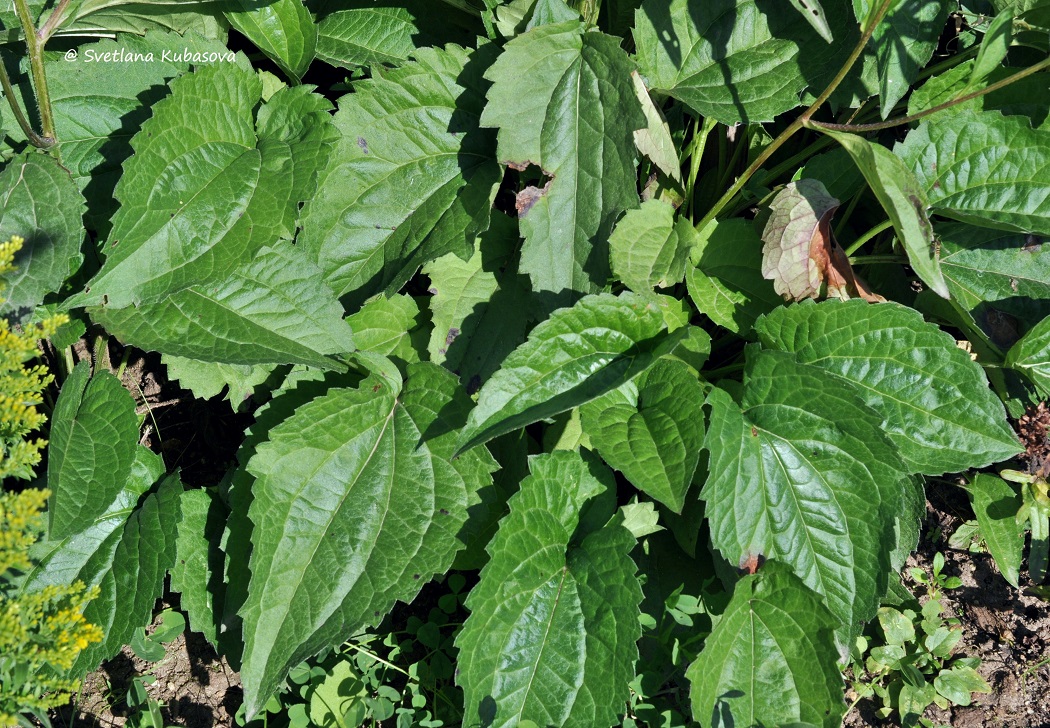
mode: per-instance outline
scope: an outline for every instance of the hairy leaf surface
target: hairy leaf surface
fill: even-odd
[[[585,32],[578,21],[536,27],[510,41],[485,76],[493,82],[481,121],[485,127],[498,127],[498,156],[501,162],[522,169],[534,164],[548,180],[541,186],[528,186],[516,197],[519,222],[524,239],[520,269],[530,275],[534,292],[552,294],[558,303],[546,305],[548,310],[569,304],[581,294],[596,292],[605,284],[609,274],[608,235],[621,212],[638,205],[636,166],[633,132],[647,125],[630,76],[634,66],[615,38],[598,32]]]
[[[355,84],[355,93],[342,98],[334,121],[342,136],[316,194],[304,208],[300,242],[320,265],[330,286],[341,296],[353,292],[359,302],[383,288],[398,289],[421,264],[450,252],[467,258],[476,235],[488,226],[491,203],[501,173],[494,157],[494,135],[478,127],[487,83],[480,77],[496,50],[490,45],[472,53],[451,45],[445,50],[429,48],[418,51],[413,61]]]
[[[746,576],[735,585],[732,599],[705,643],[702,653],[685,673],[691,684],[692,715],[704,726],[768,724],[838,727],[845,712],[842,678],[838,668],[834,631],[839,623],[813,591],[781,563],[773,562],[764,564],[757,574]]]
[[[932,475],[978,468],[1012,457],[1020,451],[1018,440],[1008,423],[1002,403],[989,388],[982,368],[957,346],[953,338],[932,324],[926,323],[918,312],[897,304],[870,305],[854,301],[838,304],[831,302],[780,308],[762,319],[755,326],[764,345],[794,354],[799,362],[815,365],[853,382],[867,405],[883,416],[883,427],[910,472]]]
[[[619,386],[644,370],[676,344],[679,337],[668,334],[660,306],[652,299],[629,293],[616,297],[605,293],[584,297],[573,307],[557,311],[547,320],[535,327],[524,344],[507,357],[502,366],[484,385],[478,395],[478,402],[460,436],[459,448],[461,452],[497,436],[573,408]]]
[[[246,468],[256,479],[249,514],[253,523],[250,586],[242,611],[244,640],[243,674],[248,715],[255,715],[294,665],[323,648],[337,645],[356,630],[379,621],[397,600],[410,600],[433,574],[445,572],[461,544],[455,536],[466,519],[467,488],[459,471],[420,440],[445,402],[424,398],[429,408],[424,413],[398,401],[398,393],[375,374],[355,388],[336,388],[298,408],[296,413],[269,431],[268,441],[258,446]]]
[[[573,451],[561,451],[531,459],[529,476],[509,503],[510,509],[488,549],[492,557],[465,603],[471,612],[456,642],[460,651],[458,683],[464,687],[465,721],[510,727],[528,719],[539,725],[584,726],[613,725],[626,698],[638,653],[640,590],[629,553],[636,539],[616,520],[576,535],[583,507],[594,497],[615,489],[611,471]]]
[[[881,417],[865,405],[853,385],[816,367],[797,363],[790,354],[749,349],[741,400],[737,404],[724,389],[714,388],[707,399],[712,412],[706,443],[710,454],[709,477],[700,495],[707,503],[712,543],[731,564],[743,565],[760,556],[785,562],[812,589],[820,595],[838,622],[842,637],[847,637],[874,614],[885,588],[893,539],[893,516],[902,498],[904,467],[891,443],[881,431]]]

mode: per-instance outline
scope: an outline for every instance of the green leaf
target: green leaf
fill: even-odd
[[[1030,307],[1036,312],[1041,311],[1039,301],[1050,301],[1050,246],[1032,245],[1030,237],[1020,234],[954,223],[937,225],[936,231],[941,241],[941,267],[953,298],[966,309],[971,311],[984,302],[996,302],[1018,316],[1023,313],[1023,308],[1010,308],[1010,303],[1034,302]],[[1050,314],[1049,309],[1041,315]]]
[[[232,7],[224,10],[224,15],[231,25],[248,39],[295,81],[299,81],[313,60],[317,43],[317,29],[310,13],[300,0],[269,0],[264,5],[246,0],[235,0]]]
[[[795,175],[794,179],[814,179],[820,181],[831,196],[839,200],[848,200],[864,188],[865,179],[846,151],[841,148],[834,148],[829,151],[810,157]]]
[[[895,152],[913,172],[927,193],[933,210],[939,214],[976,225],[1000,229],[1050,235],[1050,152],[1050,130],[1032,130],[1026,118],[987,111],[955,114],[943,119],[935,115],[926,120],[896,147]]]
[[[267,249],[268,245],[293,234],[299,202],[311,194],[314,175],[331,141],[328,102],[303,87],[279,91],[255,114],[262,88],[257,76],[230,66],[211,66],[181,78],[172,85],[172,95],[154,107],[154,115],[132,141],[136,154],[128,161],[116,193],[122,203],[106,246],[107,261],[83,292],[66,302],[67,307],[91,305],[93,318],[130,344],[191,358],[236,364],[295,363],[334,366],[324,355],[352,351],[352,341],[339,304],[300,252],[287,244]],[[274,291],[271,296],[260,296],[260,288]]]
[[[1008,352],[1005,363],[1008,366],[1023,372],[1037,387],[1045,395],[1050,396],[1050,315],[1026,333]]]
[[[427,447],[437,456],[449,460],[467,486],[468,520],[456,535],[464,545],[464,550],[457,555],[457,569],[462,559],[482,553],[486,542],[491,535],[490,527],[501,514],[504,502],[493,482],[493,473],[501,468],[486,447],[475,448],[454,458],[458,433],[466,422],[472,407],[471,399],[452,373],[432,363],[416,363],[408,366],[405,389],[400,400],[412,414],[414,422],[427,442]]]
[[[176,530],[181,517],[179,502],[182,486],[177,475],[171,475],[162,482],[157,491],[139,499],[164,469],[159,457],[140,447],[140,456],[133,467],[130,478],[123,481],[124,487],[104,512],[92,520],[81,522],[81,530],[64,539],[45,543],[46,554],[28,577],[26,591],[36,591],[49,585],[65,585],[81,579],[88,587],[100,586],[100,596],[90,602],[84,611],[85,620],[102,628],[104,639],[81,652],[69,675],[81,677],[118,652],[122,646],[130,642],[136,630],[151,623],[155,601],[162,595],[164,576],[175,561]]]
[[[858,135],[822,130],[845,148],[859,168],[887,214],[915,272],[937,294],[945,298],[950,296],[934,250],[933,230],[926,211],[928,206],[924,184],[911,173],[901,158],[899,150],[895,153],[879,145],[869,142]]]
[[[180,504],[182,519],[178,525],[175,565],[171,570],[171,590],[180,594],[180,606],[188,615],[191,628],[200,633],[214,646],[218,645],[218,634],[221,624],[224,599],[226,590],[223,581],[223,553],[220,546],[224,526],[229,514],[228,509],[220,499],[215,489],[185,490],[181,495]]]
[[[880,105],[882,118],[887,119],[892,113],[895,106],[906,94],[922,69],[927,65],[935,51],[952,5],[944,0],[904,0],[893,4],[883,20],[875,29],[870,43],[874,53],[878,72]]]
[[[521,269],[531,277],[533,290],[553,297],[546,310],[569,304],[581,293],[597,292],[609,279],[608,236],[618,215],[638,205],[637,179],[633,132],[647,126],[630,77],[634,65],[619,45],[619,39],[597,32],[583,32],[583,23],[573,21],[537,27],[511,40],[485,76],[493,82],[481,122],[486,127],[498,127],[498,156],[501,162],[523,170],[534,164],[548,180],[541,188],[532,184],[517,194],[517,210],[523,238]]]
[[[258,445],[246,468],[256,478],[249,515],[253,523],[250,586],[243,609],[245,706],[249,716],[255,716],[292,667],[323,648],[335,646],[358,629],[378,622],[397,600],[409,601],[432,575],[447,570],[461,544],[455,536],[466,519],[467,489],[458,471],[420,440],[428,427],[416,424],[416,414],[375,374],[353,389],[337,387],[299,407],[293,415],[268,431],[268,441]],[[445,402],[428,400],[428,411],[440,411]],[[431,416],[424,413],[419,422],[427,422]]]
[[[61,390],[52,416],[48,453],[48,487],[51,491],[48,508],[49,540],[59,541],[78,533],[106,512],[125,487],[138,451],[139,420],[135,412],[135,401],[117,378],[104,371],[92,377],[90,363],[81,361],[68,377]]]
[[[637,71],[632,71],[632,79],[637,97],[640,103],[647,122],[646,128],[635,130],[633,135],[638,151],[650,159],[666,175],[676,181],[681,182],[680,166],[678,151],[670,133],[669,125],[662,112],[653,102],[645,83]]]
[[[526,342],[507,357],[502,366],[484,385],[478,395],[478,403],[460,436],[459,452],[500,435],[571,409],[614,389],[643,371],[674,346],[680,337],[668,334],[661,309],[655,300],[626,292],[618,297],[607,294],[587,296],[571,308],[561,309],[533,329]]]
[[[1001,573],[1008,583],[1017,588],[1025,541],[1025,530],[1016,518],[1022,506],[1021,499],[1015,489],[1001,478],[991,474],[979,473],[973,479],[967,489],[978,524],[980,533]]]
[[[1006,58],[1012,40],[1014,19],[1010,13],[999,13],[992,20],[986,31],[974,63],[968,86],[975,89],[989,76],[998,69]]]
[[[950,670],[941,670],[934,680],[934,687],[938,693],[956,705],[963,706],[971,705],[971,693],[991,693],[993,688],[973,668],[955,664]]]
[[[77,270],[82,260],[81,245],[84,235],[81,219],[85,208],[84,200],[69,173],[53,157],[35,152],[26,152],[7,163],[0,175],[0,186],[5,191],[0,206],[0,243],[18,234],[26,241],[14,259],[15,271],[4,275],[5,286],[0,311],[18,324],[27,321],[36,307],[42,303],[47,295],[58,291],[66,279]]]
[[[456,641],[460,654],[456,681],[464,688],[464,722],[509,727],[529,720],[539,725],[580,726],[613,726],[629,695],[628,686],[638,654],[640,589],[629,553],[636,540],[617,520],[576,533],[578,527],[588,526],[583,510],[590,500],[616,490],[611,472],[592,459],[585,460],[575,451],[561,451],[531,459],[529,476],[509,503],[510,508],[488,550],[492,557],[465,603],[471,613]]]
[[[227,26],[222,17],[223,3],[206,0],[181,0],[175,3],[165,0],[141,0],[137,2],[115,2],[111,0],[83,0],[68,17],[71,19],[62,23],[59,35],[67,34],[72,35],[110,33],[130,33],[142,35],[151,31],[173,31],[178,34],[193,32],[213,40],[225,39]]]
[[[710,454],[709,477],[700,495],[706,502],[712,543],[730,563],[743,565],[759,555],[786,563],[824,600],[839,624],[845,643],[861,622],[873,616],[885,589],[893,541],[893,517],[903,497],[903,466],[891,443],[881,431],[881,418],[866,406],[852,385],[816,367],[801,364],[785,353],[751,349],[746,364],[741,402],[735,403],[727,392],[715,387],[707,398],[711,413],[706,445]]]
[[[451,253],[423,266],[423,272],[430,278],[431,308],[433,329],[428,346],[431,361],[442,364],[459,375],[471,394],[495,371],[506,356],[525,340],[529,288],[527,280],[517,273],[517,261],[512,254],[518,242],[517,229],[512,219],[501,214],[493,216],[493,225],[479,240],[475,253],[466,262]]]
[[[113,197],[113,190],[121,173],[122,162],[133,153],[128,141],[149,116],[149,109],[169,93],[168,84],[175,76],[190,69],[195,53],[201,62],[232,63],[236,56],[223,44],[190,31],[184,35],[152,31],[143,38],[122,35],[118,40],[104,40],[79,46],[77,60],[68,60],[63,53],[46,53],[45,60],[49,91],[62,163],[87,199],[86,225],[104,237],[109,229],[109,219],[118,206]],[[22,135],[14,120],[7,117],[4,131],[21,141]],[[17,86],[25,99],[31,92],[28,75]],[[237,56],[236,63],[249,67],[244,56]]]
[[[1006,115],[1021,115],[1029,119],[1033,128],[1046,126],[1050,110],[1041,100],[1050,90],[1050,79],[1044,74],[1037,73],[1014,81],[1004,87],[961,103],[957,103],[936,113],[941,116],[996,110]],[[973,81],[974,60],[970,60],[931,78],[909,96],[907,114],[912,115],[952,101],[965,94],[1003,80],[1017,71],[1013,67],[998,66],[991,70],[986,78],[979,81]]]
[[[338,2],[311,3],[311,8],[319,11],[317,57],[332,65],[345,67],[364,66],[369,67],[380,64],[399,65],[408,60],[417,49],[429,46],[440,46],[450,42],[465,45],[472,43],[478,35],[480,24],[475,25],[468,14],[457,14],[451,5],[423,0],[400,0],[395,4],[377,5],[374,0],[338,0]]]
[[[674,208],[656,198],[643,203],[640,208],[628,211],[615,227],[609,239],[612,271],[628,287],[639,293],[672,286],[683,280],[690,253],[696,244],[697,235],[690,221],[684,217],[674,218]]]
[[[762,258],[762,242],[751,223],[740,218],[714,222],[709,229],[700,232],[694,257],[697,261],[696,266],[687,268],[687,280],[689,295],[700,312],[707,315],[715,323],[737,334],[746,335],[750,332],[757,318],[781,305],[782,300],[775,290],[771,281],[765,279],[761,272]]]
[[[800,93],[810,87],[821,89],[839,66],[858,35],[847,4],[839,0],[825,0],[826,26],[838,29],[838,42],[829,45],[811,23],[815,18],[788,10],[772,11],[755,0],[713,0],[699,4],[684,0],[646,0],[636,14],[634,35],[639,64],[652,89],[678,98],[703,116],[728,124],[772,121],[774,117],[800,105]],[[800,0],[792,0],[797,8]]]
[[[100,586],[101,594],[84,609],[85,620],[102,628],[105,638],[101,643],[91,645],[81,653],[72,672],[81,675],[96,668],[101,661],[115,655],[123,645],[129,642],[135,629],[151,623],[155,601],[162,595],[164,579],[168,569],[174,565],[176,553],[176,532],[180,520],[179,499],[183,487],[176,473],[167,477],[156,492],[146,497],[127,520],[108,559],[101,549],[87,566],[95,573],[90,577],[82,573],[79,577],[90,586]]]
[[[360,350],[372,352],[389,357],[396,357],[406,362],[419,360],[419,356],[412,347],[410,332],[416,327],[420,312],[418,304],[408,295],[396,295],[389,297],[381,295],[364,304],[360,310],[348,317],[347,321],[354,332],[355,343]]]
[[[983,370],[957,345],[951,336],[925,321],[917,311],[894,303],[870,305],[857,300],[843,303],[829,302],[776,309],[755,326],[764,345],[792,353],[800,363],[816,365],[853,383],[866,404],[882,416],[883,427],[910,472],[934,475],[983,467],[1020,453],[1019,441],[1007,421],[1003,404],[989,388]]]
[[[168,378],[178,382],[181,387],[191,391],[196,398],[207,400],[225,392],[224,399],[229,402],[234,411],[240,411],[245,402],[255,394],[257,389],[268,380],[275,370],[274,365],[244,365],[209,362],[164,354],[161,361],[166,367]]]
[[[792,4],[796,8],[819,35],[830,44],[834,41],[833,35],[822,7],[818,0],[791,0]]]
[[[226,269],[250,262],[260,248],[293,235],[299,203],[311,194],[316,171],[333,141],[327,101],[304,87],[279,91],[255,116],[254,109],[261,99],[261,83],[256,75],[228,65],[204,67],[173,82],[172,95],[155,105],[153,116],[131,142],[136,154],[125,164],[123,175],[115,193],[122,205],[114,218],[112,234],[105,245],[106,263],[81,295],[68,302],[68,306],[101,305],[118,308],[157,299],[195,285],[225,280]]]
[[[383,289],[397,290],[422,264],[450,252],[468,258],[476,235],[488,226],[491,202],[502,174],[494,158],[494,135],[477,127],[487,85],[480,75],[496,51],[492,45],[470,52],[451,45],[445,50],[427,48],[417,52],[413,61],[390,71],[378,71],[371,80],[355,83],[355,92],[341,99],[334,121],[342,136],[316,194],[304,208],[299,242],[320,265],[330,286],[341,296],[352,292],[358,302]]]
[[[581,407],[584,430],[596,450],[609,465],[618,470],[639,489],[679,514],[684,506],[686,493],[692,481],[704,440],[704,423],[700,413],[705,399],[704,390],[696,376],[681,362],[663,360],[656,364],[639,378]]]
[[[343,366],[324,355],[353,351],[354,346],[349,326],[342,320],[342,308],[321,280],[321,273],[298,248],[283,242],[279,247],[259,249],[254,260],[235,269],[225,271],[221,281],[187,287],[160,300],[126,308],[90,308],[91,317],[120,339],[146,350],[162,351],[191,359],[245,365],[276,363],[297,363],[323,368],[339,368]]]
[[[836,662],[838,654],[833,631],[840,624],[813,592],[784,565],[774,562],[763,565],[757,574],[743,577],[734,587],[732,599],[705,643],[703,650],[687,671],[693,716],[704,725],[782,725],[798,722],[828,728],[838,728],[846,707],[842,699],[843,683]]]

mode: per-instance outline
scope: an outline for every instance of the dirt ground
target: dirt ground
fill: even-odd
[[[243,700],[240,678],[200,635],[188,631],[166,646],[166,657],[155,664],[143,661],[128,647],[85,679],[80,692],[71,705],[56,714],[51,721],[56,728],[124,726],[132,712],[125,699],[134,677],[149,676],[156,678],[145,688],[150,697],[159,702],[166,725],[205,728],[233,726],[235,715]]]

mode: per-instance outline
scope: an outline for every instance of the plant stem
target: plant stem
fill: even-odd
[[[63,15],[68,7],[70,0],[60,0],[55,7],[45,23],[37,32],[37,36],[43,45],[55,32],[63,19]]]
[[[880,130],[911,123],[933,114],[987,94],[1009,85],[1023,78],[1050,67],[1050,57],[1019,72],[986,87],[917,113],[877,123],[852,125],[821,122],[806,120],[806,126],[810,128],[824,129],[854,133],[861,133]]]
[[[786,172],[798,169],[801,163],[825,148],[833,145],[834,140],[825,135],[819,135],[813,143],[806,146],[799,152],[768,170],[756,181],[759,186],[766,186]]]
[[[883,0],[870,17],[869,22],[857,44],[836,75],[816,100],[778,136],[772,142],[754,161],[708,212],[696,227],[702,229],[717,216],[720,211],[739,193],[750,179],[783,144],[810,122],[810,118],[827,100],[842,82],[850,70],[862,54],[875,29],[892,6],[898,0]]]
[[[861,246],[888,228],[892,227],[892,222],[888,220],[872,228],[863,234],[846,249],[845,254],[849,257],[853,255]]]
[[[14,0],[15,6],[23,31],[29,57],[41,123],[41,140],[46,143],[42,146],[49,147],[55,143],[55,130],[50,98],[48,91],[43,55],[43,48],[44,44],[37,35],[27,0]]]
[[[0,85],[19,126],[31,144],[42,149],[50,145],[46,140],[36,133],[22,111],[15,96],[15,92],[4,64],[0,60]]]
[[[853,256],[849,258],[850,263],[854,265],[863,264],[879,264],[904,263],[908,260],[903,256],[891,254],[885,255]]]
[[[690,168],[685,187],[685,197],[688,211],[692,213],[695,185],[699,172],[701,159],[705,150],[707,138],[718,123],[705,117],[702,121],[698,120],[694,126],[694,135],[690,142],[689,153]]]

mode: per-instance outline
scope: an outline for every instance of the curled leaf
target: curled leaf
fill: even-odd
[[[878,302],[886,300],[871,292],[864,281],[855,275],[844,252],[834,239],[829,223],[840,204],[817,179],[801,179],[786,186],[771,202],[771,215],[762,234],[763,245],[762,277],[773,281],[776,292],[788,300],[800,300],[819,297],[825,285],[827,296],[842,299],[861,298],[869,302]]]

